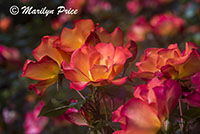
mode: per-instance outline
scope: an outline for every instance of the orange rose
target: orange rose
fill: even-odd
[[[61,70],[61,64],[63,60],[64,59],[68,61],[69,57],[67,54],[56,48],[54,48],[54,42],[58,39],[60,39],[56,36],[46,36],[42,38],[42,41],[40,45],[34,50],[32,51],[33,55],[37,61],[27,60],[24,65],[22,77],[27,77],[31,79],[39,81],[39,82],[35,84],[31,84],[29,87],[29,89],[33,89],[37,92],[36,93],[40,95],[44,93],[45,89],[56,82],[58,78],[58,75]]]
[[[185,78],[191,76],[197,72],[199,72],[200,70],[199,65],[200,67],[200,56],[198,50],[197,52],[198,47],[193,43],[189,42],[187,42],[185,46],[185,49],[182,53],[176,44],[172,44],[167,48],[169,49],[161,48],[150,48],[146,49],[145,53],[142,57],[140,62],[136,63],[136,65],[139,69],[138,72],[132,72],[131,76],[134,77],[139,77],[147,79],[151,79],[152,78],[156,75],[163,75],[166,77],[170,77],[173,79],[180,79]]]
[[[116,131],[112,134],[156,134],[161,128],[165,120],[169,118],[169,114],[177,104],[178,100],[181,95],[181,88],[179,84],[174,80],[170,80],[170,79],[163,82],[156,78],[154,78],[145,85],[140,85],[135,88],[135,90],[136,90],[134,94],[135,98],[130,99],[127,103],[118,108],[119,109],[114,112],[113,113],[113,122],[119,122],[121,125],[122,130]]]
[[[110,42],[109,44],[105,43],[100,43],[95,46],[95,47],[87,45],[85,45],[78,49],[74,51],[74,52],[71,57],[70,63],[68,65],[65,61],[63,64],[63,70],[66,78],[70,80],[71,80],[70,87],[71,88],[73,88],[77,90],[81,90],[85,88],[88,84],[91,84],[95,86],[106,85],[109,83],[113,83],[114,84],[119,85],[125,82],[126,81],[126,77],[119,79],[113,80],[122,70],[125,63],[127,59],[131,57],[132,55],[128,49],[129,48],[117,46],[115,47]]]

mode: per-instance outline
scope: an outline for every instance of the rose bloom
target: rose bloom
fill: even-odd
[[[177,44],[173,44],[169,45],[167,49],[163,48],[149,48],[145,50],[145,54],[141,57],[141,61],[136,63],[136,65],[138,68],[138,72],[132,72],[131,77],[138,77],[142,78],[149,79],[153,78],[155,75],[158,76],[163,76],[167,78],[177,79],[181,79],[189,77],[196,73],[200,71],[200,55],[198,51],[198,46],[191,42],[186,42],[185,46],[185,50],[181,52]]]
[[[111,55],[107,56],[108,60],[103,55],[104,59],[100,61],[102,65],[100,70],[103,71],[107,68],[111,74],[108,76],[103,77],[97,76],[99,78],[93,78],[87,75],[90,80],[95,81],[98,79],[107,79],[111,80],[115,76],[121,71],[125,62],[128,57],[131,61],[135,58],[135,54],[137,47],[135,43],[130,41],[126,45],[126,47],[123,47],[123,35],[121,29],[117,27],[112,33],[108,33],[106,30],[101,27],[95,26],[92,20],[84,20],[80,20],[75,22],[75,26],[73,29],[65,28],[63,30],[60,37],[56,36],[44,36],[40,44],[37,48],[32,51],[33,55],[36,61],[28,60],[24,64],[22,77],[27,77],[34,80],[38,80],[38,83],[32,84],[29,87],[29,89],[34,89],[38,95],[42,95],[48,87],[54,84],[58,79],[59,73],[62,72],[61,64],[65,59],[65,64],[68,64],[71,56],[71,62],[72,66],[77,61],[78,58],[73,56],[82,53],[75,50],[81,51],[80,50],[81,47],[86,45],[88,46],[88,54],[84,51],[84,55],[90,55],[90,48],[95,49],[96,44],[101,42],[108,43],[112,43],[113,47],[107,49],[111,50]],[[116,52],[116,57],[122,54],[122,63],[118,60],[114,60],[118,65],[112,65],[116,63],[109,63],[111,62],[115,52],[114,46],[119,46],[116,48],[117,54]],[[98,52],[95,56],[98,59],[93,59],[95,63],[99,61],[98,56],[105,54],[102,51],[102,54]],[[83,64],[85,59],[80,58],[81,60],[81,64]],[[128,49],[133,53],[133,57],[130,59],[131,54]],[[93,47],[90,47],[87,45],[91,45]],[[117,52],[121,50],[124,52]],[[92,62],[87,64],[93,64]],[[111,71],[113,67],[114,71]],[[87,74],[85,71],[83,74]],[[67,77],[68,79],[68,75],[64,75]],[[100,68],[95,65],[95,67]],[[94,69],[93,71],[98,71]],[[77,80],[80,82],[81,80]],[[108,53],[106,49],[107,54]]]
[[[61,71],[61,64],[63,60],[69,62],[70,57],[71,53],[72,52],[76,49],[81,47],[85,42],[91,31],[94,30],[94,25],[92,21],[90,20],[80,20],[75,23],[75,27],[73,29],[65,28],[64,28],[60,38],[57,36],[44,36],[40,44],[37,48],[32,51],[33,55],[37,61],[27,60],[24,65],[22,77],[27,77],[31,79],[36,80],[39,82],[37,83],[29,85],[29,89],[34,89],[38,95],[42,95],[45,92],[46,88],[52,85],[58,80],[58,76]]]
[[[150,21],[151,26],[152,26],[155,33],[162,36],[171,36],[176,34],[182,30],[185,22],[184,21],[183,19],[173,14],[159,14],[161,15],[157,15],[153,17]]]
[[[26,113],[25,121],[24,124],[25,134],[40,134],[40,133],[44,128],[47,124],[48,122],[48,118],[46,117],[38,117],[39,114],[41,110],[44,105],[44,101],[43,103],[42,101],[38,103],[32,112],[30,112]]]
[[[151,32],[151,27],[148,23],[144,17],[140,17],[136,20],[137,21],[133,23],[131,27],[130,27],[128,32],[127,35],[128,40],[132,40],[137,42],[144,41],[146,38],[147,34]]]
[[[155,134],[161,129],[163,122],[164,124],[165,119],[169,118],[169,114],[173,109],[176,105],[181,94],[181,88],[177,82],[173,80],[165,80],[164,82],[156,78],[154,78],[145,85],[140,85],[136,87],[135,86],[135,90],[134,94],[135,98],[130,99],[127,103],[118,108],[119,109],[114,112],[113,113],[113,122],[120,122],[122,130],[116,131],[112,134]]]
[[[32,51],[33,55],[37,61],[33,61],[28,59],[25,63],[23,69],[23,73],[21,77],[27,77],[34,80],[37,80],[38,82],[29,86],[29,89],[34,89],[38,95],[42,95],[45,92],[46,88],[50,86],[56,82],[58,78],[58,76],[61,70],[61,64],[63,60],[64,59],[68,61],[69,59],[69,55],[58,48],[56,48],[54,47],[55,41],[59,39],[59,37],[55,36],[44,36],[42,39],[42,41],[39,46],[35,49]]]
[[[76,50],[75,50],[71,57],[70,63],[69,64],[65,62],[62,64],[63,68],[64,74],[67,79],[71,80],[70,87],[71,88],[73,88],[77,90],[81,90],[85,88],[89,83],[89,85],[91,84],[95,86],[107,85],[109,83],[119,85],[123,84],[126,80],[126,77],[114,80],[115,76],[117,76],[121,71],[127,59],[131,57],[132,55],[128,48],[119,46],[114,47],[112,43],[100,43],[95,46],[95,47],[87,45],[85,45],[80,48]]]

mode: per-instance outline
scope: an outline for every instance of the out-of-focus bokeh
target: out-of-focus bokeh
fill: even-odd
[[[49,87],[44,96],[39,96],[33,91],[28,90],[28,85],[34,81],[27,78],[21,78],[22,70],[23,65],[26,59],[30,59],[35,60],[32,56],[32,52],[40,43],[43,36],[48,35],[59,35],[64,27],[73,28],[74,21],[81,19],[91,19],[96,23],[108,30],[107,31],[112,32],[115,27],[120,27],[124,33],[125,41],[132,40],[138,44],[138,53],[136,61],[128,68],[127,74],[136,69],[135,64],[140,58],[146,48],[153,47],[166,47],[170,44],[178,43],[183,50],[186,41],[191,41],[195,43],[199,46],[200,42],[200,0],[44,0],[1,0],[0,3],[0,134],[70,134],[81,134],[89,132],[87,127],[79,127],[65,120],[63,117],[51,118],[42,117],[38,118],[37,117],[42,106],[51,98],[55,98],[61,100],[69,100],[73,96],[75,99],[77,96],[76,92],[70,89],[68,84],[63,83],[64,88],[57,92],[55,86]],[[22,14],[22,10],[16,15],[12,15],[10,12],[10,7],[14,5],[18,6],[21,10],[22,6],[32,7],[36,9],[41,9],[45,7],[50,10],[54,9],[55,10],[54,14],[50,14],[46,16],[43,14],[39,15],[35,14]],[[78,10],[78,14],[72,15],[61,14],[57,15],[57,7],[63,6],[67,9],[73,8]],[[133,80],[133,82],[138,82],[137,80]]]

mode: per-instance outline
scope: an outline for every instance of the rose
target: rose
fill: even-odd
[[[199,65],[200,67],[200,56],[198,51],[198,47],[193,43],[191,42],[187,42],[185,46],[185,49],[182,53],[176,44],[172,44],[167,48],[169,49],[161,48],[149,48],[145,50],[145,54],[141,57],[141,61],[136,63],[136,65],[139,69],[138,72],[132,72],[131,76],[132,78],[137,77],[148,79],[152,79],[155,75],[159,76],[163,76],[166,78],[171,77],[169,78],[176,79],[181,79],[186,78],[191,76],[197,72],[199,72],[200,70]]]
[[[85,88],[86,86],[91,84],[95,86],[108,85],[106,84],[112,83],[117,85],[121,85],[122,84],[126,81],[126,77],[114,80],[115,76],[117,76],[121,71],[127,59],[131,57],[132,55],[128,49],[129,48],[118,46],[114,47],[111,43],[100,43],[95,46],[95,47],[87,45],[85,45],[80,48],[76,50],[75,50],[71,57],[70,63],[69,64],[65,62],[62,64],[65,77],[70,80],[71,80],[70,87],[71,88],[73,88],[77,90],[81,90]]]
[[[113,113],[113,122],[120,122],[122,130],[120,130],[113,133],[116,134],[156,134],[160,129],[165,120],[165,119],[169,118],[169,114],[176,105],[181,94],[181,88],[179,84],[175,81],[170,79],[168,80],[162,81],[156,78],[154,78],[146,84],[135,87],[134,98],[130,99],[127,103],[118,108],[119,109],[114,112]]]

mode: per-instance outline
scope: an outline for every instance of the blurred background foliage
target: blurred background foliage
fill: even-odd
[[[39,100],[43,100],[47,102],[51,98],[55,98],[59,100],[69,100],[73,95],[73,98],[78,98],[77,93],[74,91],[69,89],[65,81],[62,87],[59,91],[56,90],[56,85],[48,88],[44,97],[37,96],[34,91],[29,91],[28,87],[32,80],[25,78],[21,78],[22,70],[23,65],[26,59],[34,59],[31,51],[39,45],[43,36],[48,35],[59,35],[64,27],[68,27],[72,28],[74,20],[81,19],[91,19],[96,23],[98,23],[110,32],[112,32],[116,27],[120,27],[124,33],[125,41],[127,41],[127,34],[131,26],[140,16],[144,16],[148,22],[153,16],[164,13],[169,13],[174,14],[183,19],[185,23],[180,32],[173,36],[159,36],[152,33],[145,34],[145,39],[137,42],[138,46],[138,55],[136,61],[134,61],[127,72],[127,76],[133,70],[137,70],[134,65],[146,48],[153,47],[166,47],[172,43],[179,43],[181,48],[186,41],[191,41],[197,44],[200,44],[200,4],[199,0],[171,0],[168,2],[155,6],[146,6],[141,4],[138,6],[132,8],[139,8],[138,12],[132,12],[127,8],[129,4],[126,4],[132,0],[107,0],[105,5],[99,6],[101,0],[97,0],[96,4],[86,5],[90,2],[85,1],[83,5],[78,5],[79,0],[74,0],[76,4],[75,4],[79,9],[79,15],[68,16],[66,20],[64,15],[57,16],[56,14],[45,17],[45,15],[25,15],[20,13],[14,16],[10,14],[9,9],[12,5],[16,5],[20,7],[25,6],[32,6],[35,8],[47,7],[49,9],[56,9],[58,6],[63,5],[67,6],[68,0],[14,0],[16,1],[8,0],[0,0],[0,44],[9,48],[15,48],[19,53],[19,59],[12,60],[8,59],[0,53],[0,122],[0,134],[20,134],[24,133],[24,122],[26,113],[32,111]],[[55,119],[51,118],[41,134],[51,134],[55,133],[60,134],[72,134],[87,133],[87,128],[83,127],[78,127],[68,122],[55,124]],[[125,91],[128,94],[133,90],[127,86]],[[133,85],[140,82],[137,80],[133,80]],[[150,2],[156,0],[146,0]],[[127,94],[125,97],[130,98]]]

